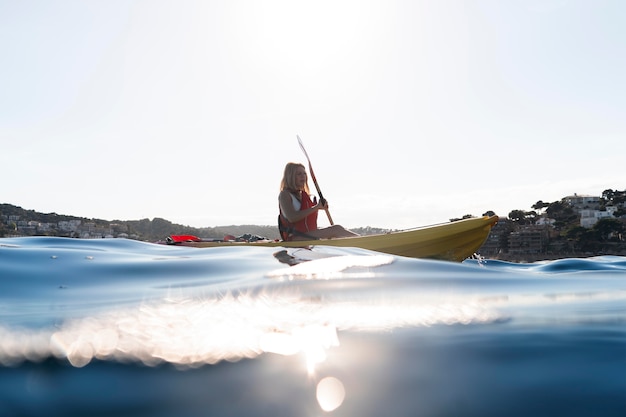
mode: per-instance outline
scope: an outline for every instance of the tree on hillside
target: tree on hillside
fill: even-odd
[[[617,219],[613,218],[603,218],[598,221],[593,227],[594,232],[596,233],[599,240],[604,241],[614,240],[615,241],[621,241],[626,230],[624,223]]]
[[[549,203],[545,203],[541,200],[540,200],[533,205],[530,207],[536,210],[542,210],[546,208],[551,204]]]
[[[555,224],[554,225],[557,229],[561,230],[566,228],[575,226],[578,221],[579,216],[573,208],[565,201],[561,200],[549,204],[545,211],[549,217],[555,220]]]
[[[576,251],[589,252],[594,252],[598,250],[598,234],[595,230],[582,227],[583,226],[575,226],[566,231],[565,235],[572,249]]]
[[[516,223],[520,225],[533,224],[535,223],[538,214],[534,211],[512,210],[508,215],[509,219]]]
[[[626,190],[622,191],[608,189],[603,191],[602,198],[613,205],[617,205],[626,202]]]
[[[615,213],[615,217],[620,217],[626,214],[626,209],[622,207],[626,200],[626,191],[621,191],[609,189],[603,191],[602,196],[602,206],[603,210],[606,206],[614,206],[618,207]]]
[[[474,216],[470,214],[466,214],[465,216],[464,214],[462,218],[454,218],[448,219],[451,221],[449,222],[454,222],[467,219],[473,218]]]

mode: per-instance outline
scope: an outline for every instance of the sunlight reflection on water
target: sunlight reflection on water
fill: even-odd
[[[626,298],[625,292],[568,294],[515,295],[475,298],[466,295],[429,297],[421,296],[350,300],[337,300],[268,293],[252,295],[226,296],[201,300],[169,299],[144,303],[139,307],[112,310],[102,314],[68,321],[54,329],[29,330],[0,327],[0,364],[11,365],[26,361],[39,361],[49,357],[66,358],[73,366],[82,367],[94,360],[138,361],[150,366],[165,362],[182,367],[193,367],[216,363],[223,360],[235,361],[268,352],[284,355],[304,354],[307,369],[312,373],[316,364],[324,361],[328,349],[340,345],[338,331],[385,332],[398,328],[461,324],[491,323],[509,319],[508,310],[520,307],[552,308],[564,304],[607,300],[619,303]],[[575,315],[570,315],[569,320],[575,320]]]
[[[55,330],[20,330],[1,329],[0,362],[7,363],[49,357],[66,358],[73,366],[82,367],[94,359],[126,361],[139,361],[149,366],[164,362],[184,367],[194,367],[218,362],[222,360],[234,361],[268,352],[290,355],[304,352],[309,372],[314,369],[315,364],[324,360],[326,350],[339,344],[337,330],[366,331],[387,331],[394,328],[412,326],[429,326],[435,324],[465,324],[500,320],[502,316],[475,302],[449,302],[427,305],[408,299],[403,302],[386,303],[382,301],[339,302],[314,300],[292,296],[264,294],[259,296],[242,295],[202,300],[170,299],[159,302],[145,303],[141,307],[115,310],[99,315],[68,321]]]
[[[343,383],[338,379],[334,377],[325,377],[317,384],[316,393],[316,397],[321,408],[326,412],[330,412],[338,408],[344,401],[346,393]]]

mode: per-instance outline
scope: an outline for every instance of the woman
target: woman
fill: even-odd
[[[328,203],[324,200],[318,201],[312,201],[309,195],[308,178],[305,167],[298,163],[288,163],[285,167],[283,178],[281,182],[279,198],[279,226],[282,240],[305,240],[359,236],[337,224],[326,228],[318,229],[317,224],[318,210],[328,210]]]

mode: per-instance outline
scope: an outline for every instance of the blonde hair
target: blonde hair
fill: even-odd
[[[303,164],[299,163],[290,162],[286,164],[283,177],[281,181],[280,188],[281,191],[285,190],[294,191],[300,191],[297,187],[295,181],[297,169],[301,168],[305,169],[306,174],[306,169]],[[308,174],[307,176],[307,180],[304,185],[303,190],[308,194],[310,194],[308,184]]]

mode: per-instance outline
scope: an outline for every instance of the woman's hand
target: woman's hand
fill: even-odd
[[[319,203],[315,205],[315,208],[317,208],[317,210],[328,210],[329,206],[328,207],[328,203],[324,198],[320,199]]]

